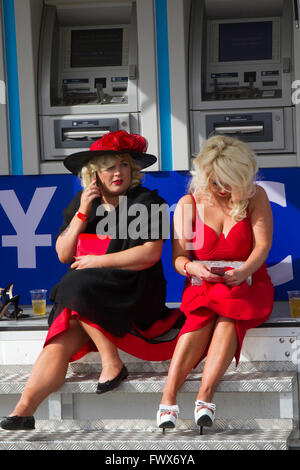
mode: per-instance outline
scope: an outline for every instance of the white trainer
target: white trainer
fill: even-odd
[[[205,426],[209,427],[213,425],[215,416],[216,406],[214,403],[210,403],[199,400],[198,399],[195,403],[195,411],[194,409],[195,422],[197,425],[201,427]]]
[[[165,405],[161,404],[157,413],[157,425],[158,427],[163,429],[163,433],[166,428],[174,428],[179,414],[179,409],[178,405]]]

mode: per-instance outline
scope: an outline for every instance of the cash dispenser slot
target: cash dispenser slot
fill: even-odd
[[[56,148],[89,148],[92,142],[100,138],[108,132],[118,131],[118,119],[110,118],[102,118],[104,119],[90,120],[81,120],[71,119],[73,120],[57,119],[54,122],[54,128],[55,144]]]
[[[255,115],[251,114],[239,115],[232,114],[214,115],[215,114],[206,115],[206,136],[208,137],[214,134],[231,135],[247,142],[268,142],[273,140],[272,113],[255,113]]]
[[[228,126],[220,125],[216,124],[218,125],[215,125],[215,133],[220,134],[259,134],[257,133],[262,134],[264,128],[263,124],[254,125],[248,126],[250,125],[238,125],[240,126],[232,125]]]
[[[62,130],[62,139],[63,141],[76,139],[75,140],[81,139],[79,140],[93,140],[98,139],[104,135],[105,133],[109,132],[109,129],[105,128],[97,128],[92,130],[88,128],[76,129],[68,129],[68,128]]]

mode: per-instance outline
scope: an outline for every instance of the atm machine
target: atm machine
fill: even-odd
[[[211,135],[222,134],[236,137],[246,142],[259,155],[273,155],[280,154],[281,160],[286,155],[295,152],[295,108],[292,102],[293,60],[293,43],[292,39],[293,21],[293,2],[289,0],[253,0],[249,2],[237,0],[226,1],[212,0],[192,0],[191,11],[189,69],[189,93],[192,155],[198,153],[202,142]]]
[[[41,161],[61,160],[71,153],[89,148],[91,144],[105,133],[122,129],[135,133],[139,133],[138,82],[137,27],[135,3],[129,2],[104,2],[58,3],[44,5],[39,55],[39,116],[41,151]]]

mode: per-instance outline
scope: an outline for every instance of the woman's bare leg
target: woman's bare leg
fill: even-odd
[[[67,371],[70,357],[78,351],[89,339],[76,320],[71,320],[69,329],[59,335],[46,345],[43,349],[34,365],[27,383],[20,399],[10,416],[16,415],[21,416],[29,416],[33,415],[38,407],[45,398],[63,385]]]
[[[166,383],[165,385],[161,403],[167,405],[172,405],[176,404],[176,399],[178,391],[188,374],[200,359],[211,337],[211,334],[216,320],[214,319],[202,328],[194,331],[183,334],[179,339],[174,352],[171,362]]]
[[[99,382],[105,382],[114,379],[120,372],[123,366],[123,364],[119,356],[118,349],[102,332],[82,321],[80,321],[80,324],[83,329],[92,340],[95,344],[99,352],[101,360],[102,366],[102,370],[99,378]]]
[[[238,344],[238,338],[235,324],[235,320],[223,317],[218,317],[209,348],[203,372],[202,380],[197,399],[207,402],[211,402],[212,400],[215,389],[229,366],[237,350]]]

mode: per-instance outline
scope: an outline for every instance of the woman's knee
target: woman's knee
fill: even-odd
[[[222,316],[218,316],[218,317],[216,320],[215,327],[219,326],[219,325],[226,328],[230,328],[235,329],[236,325],[236,320],[234,319]]]
[[[59,361],[68,361],[68,360],[70,356],[68,348],[61,340],[61,339],[54,338],[49,341],[44,347],[40,354],[39,358],[48,361],[49,364],[54,364],[58,362]]]
[[[55,357],[59,356],[62,357],[70,357],[80,349],[89,339],[88,335],[84,332],[77,320],[70,320],[70,327],[66,331],[62,332],[58,335],[50,339],[48,343],[44,346],[43,350],[44,354],[51,355]]]

